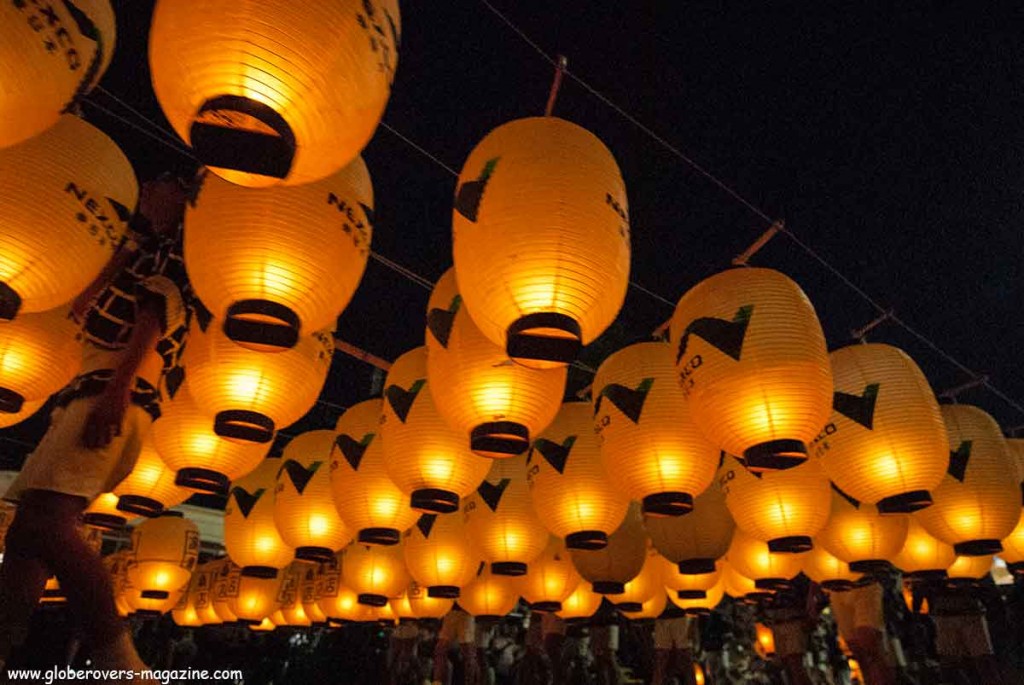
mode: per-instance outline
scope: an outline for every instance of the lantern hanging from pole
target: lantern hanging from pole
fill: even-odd
[[[453,256],[460,290],[466,306],[482,333],[506,350],[508,356],[525,365],[541,368],[569,364],[582,346],[594,340],[612,323],[622,306],[628,285],[630,262],[630,230],[625,185],[612,153],[595,135],[574,124],[551,116],[514,120],[491,131],[469,155],[460,174],[453,213]]]
[[[250,474],[236,481],[230,491],[224,514],[224,542],[225,548],[232,561],[241,567],[243,577],[278,578],[279,570],[287,566],[295,556],[293,548],[284,541],[275,523],[274,508],[274,491],[277,473],[282,466],[281,459],[266,459]]]
[[[11,322],[0,317],[0,422],[7,422],[9,417],[20,414],[28,409],[41,403],[72,380],[81,368],[82,359],[81,338],[75,324],[69,320],[65,307],[31,314],[21,314]]]
[[[548,531],[534,511],[527,482],[526,455],[519,455],[508,459],[494,460],[487,476],[474,493],[465,498],[463,505],[467,537],[473,548],[489,561],[491,571],[497,575],[515,576],[526,574],[529,563],[543,551],[547,541]]]
[[[668,603],[668,598],[664,587],[657,587],[655,594],[640,604],[640,608],[636,611],[628,612],[620,607],[619,610],[623,612],[626,617],[634,621],[645,620],[653,620],[658,618],[664,611]],[[629,590],[627,586],[627,594]]]
[[[591,583],[595,592],[602,594],[618,596],[625,592],[625,584],[637,577],[644,567],[647,556],[647,543],[642,523],[639,504],[634,502],[630,504],[628,512],[620,525],[608,538],[607,545],[597,550],[577,549],[570,550],[573,564],[580,576]],[[646,586],[651,585],[645,580],[641,585]],[[617,597],[613,597],[612,601],[617,601]]]
[[[1016,477],[1016,465],[997,424],[991,416],[976,407],[965,405],[943,405],[941,409],[947,428],[949,440],[949,455],[947,473],[940,485],[932,491],[933,505],[914,514],[929,533],[953,546],[956,554],[966,556],[980,556],[997,553],[1002,549],[1000,541],[1011,533],[1019,519],[1021,504],[1021,492]]]
[[[681,573],[677,565],[659,554],[655,557],[659,566],[664,587],[671,593],[682,599],[698,599],[706,597],[707,591],[715,585],[720,582],[722,574],[721,569],[723,562],[716,561],[714,570],[708,573],[696,574]]]
[[[739,459],[726,454],[718,475],[718,485],[724,494],[726,503],[738,527],[753,537],[766,541],[773,552],[797,553],[809,550],[813,545],[812,538],[822,530],[828,521],[831,494],[830,483],[819,458],[813,457],[796,466],[777,471],[752,472]]]
[[[467,538],[463,516],[456,515],[422,514],[416,524],[406,531],[403,545],[405,564],[413,580],[425,588],[431,597],[456,600],[460,595],[460,588],[470,582],[475,576],[479,561],[479,557]]]
[[[855,583],[862,577],[862,573],[854,572],[851,565],[831,554],[823,544],[817,544],[817,540],[813,549],[803,556],[802,571],[810,580],[829,590],[843,591],[851,589]]]
[[[411,580],[406,567],[403,545],[371,545],[354,542],[342,551],[340,559],[343,583],[358,594],[358,604],[373,607],[382,607],[387,604],[389,598],[399,595],[401,591],[407,587]]]
[[[660,342],[642,342],[627,347],[609,356],[598,370],[593,383],[594,421],[601,443],[601,452],[607,474],[622,485],[631,498],[641,501],[644,513],[654,516],[676,516],[691,511],[695,497],[712,483],[719,460],[720,449],[709,442],[691,420],[687,404],[676,378],[671,345]]]
[[[562,610],[562,603],[581,582],[580,575],[575,568],[570,554],[562,540],[554,536],[549,536],[547,545],[542,553],[529,567],[527,574],[521,578],[520,590],[522,597],[527,603],[532,611],[555,612]]]
[[[152,435],[148,434],[143,438],[142,446],[134,466],[128,476],[114,488],[113,493],[118,496],[117,508],[122,511],[137,515],[150,517],[158,515],[164,510],[183,502],[192,494],[187,490],[175,484],[175,471],[169,468],[162,460],[153,445]]]
[[[470,449],[480,456],[499,458],[524,453],[535,436],[547,427],[559,411],[567,377],[567,368],[533,369],[512,362],[503,349],[481,333],[463,304],[452,268],[437,281],[428,303],[426,339],[429,387],[438,411],[451,426],[469,438]]]
[[[382,445],[378,434],[382,403],[380,399],[371,399],[354,405],[343,413],[336,425],[336,443],[331,455],[330,480],[336,508],[347,525],[357,533],[359,543],[393,545],[399,542],[401,533],[416,521],[418,513],[409,506],[409,498],[392,482],[385,469]]]
[[[721,580],[723,589],[729,596],[747,603],[755,603],[774,594],[774,590],[757,587],[756,582],[738,571],[726,561],[721,561]]]
[[[126,571],[131,584],[147,599],[163,600],[169,598],[171,594],[187,588],[198,557],[199,545],[199,531],[195,523],[183,517],[182,512],[164,512],[160,517],[148,519],[132,530],[132,555]]]
[[[272,577],[247,575],[244,568],[238,580],[238,586],[237,595],[229,599],[229,607],[239,622],[250,626],[259,625],[279,608],[278,600],[284,576],[280,573]]]
[[[911,516],[908,522],[907,536],[900,552],[891,559],[892,565],[901,570],[906,578],[946,578],[946,569],[956,560],[956,555],[951,545],[931,535],[921,524],[915,516]]]
[[[993,555],[984,555],[982,556],[957,556],[954,562],[947,570],[947,576],[953,583],[975,583],[985,578],[990,574],[993,563]]]
[[[835,386],[832,417],[813,445],[831,479],[844,491],[860,501],[875,505],[884,513],[906,513],[926,507],[932,502],[930,491],[942,482],[948,455],[946,430],[937,400],[927,380],[912,359],[899,349],[883,344],[856,344],[835,351],[830,354]]]
[[[677,564],[680,572],[686,574],[700,574],[714,572],[716,560],[725,556],[732,538],[735,524],[726,504],[724,495],[719,487],[712,485],[694,500],[694,508],[689,514],[677,517],[645,517],[644,524],[655,548],[667,559]]]
[[[689,290],[679,301],[670,328],[679,379],[693,419],[710,441],[731,454],[742,455],[753,470],[787,469],[807,459],[807,448],[830,418],[832,393],[832,375],[823,331],[810,301],[796,283],[777,271],[760,268],[735,268],[708,278]]]
[[[664,595],[665,589],[665,584],[662,571],[661,557],[654,548],[650,546],[649,541],[645,540],[646,552],[642,566],[638,574],[623,584],[623,593],[614,595],[611,598],[617,609],[631,618],[641,618],[637,613],[643,611],[645,603],[658,595]]]
[[[137,182],[130,162],[110,137],[78,117],[67,113],[47,132],[10,148],[0,150],[0,188],[5,189],[0,204],[4,230],[0,232],[0,320],[11,320],[18,314],[40,312],[60,307],[78,295],[101,271],[118,246],[138,197]],[[0,138],[6,135],[6,121],[1,127]],[[5,89],[0,108],[8,96]]]
[[[1003,551],[1000,553],[1000,557],[1007,563],[1008,570],[1016,575],[1024,574],[1024,509],[1021,514],[1016,527],[1009,535],[1002,540]]]
[[[788,587],[790,580],[800,572],[803,561],[802,555],[797,554],[772,552],[767,543],[748,535],[741,530],[737,530],[734,534],[727,556],[730,565],[741,574],[755,581],[755,587],[765,589],[775,589]]]
[[[273,514],[277,529],[286,545],[295,548],[295,556],[298,560],[324,562],[334,557],[334,553],[350,542],[354,533],[340,517],[335,506],[329,476],[331,456],[335,443],[335,432],[330,430],[315,430],[295,436],[284,449],[276,479]]]
[[[227,337],[242,345],[274,349],[295,347],[301,337],[333,327],[339,314],[346,308],[361,281],[370,250],[373,214],[373,191],[366,164],[358,157],[343,170],[319,182],[301,186],[254,189],[240,187],[212,175],[206,178],[196,201],[186,212],[184,250],[191,284],[205,306],[223,326]]]
[[[629,506],[628,496],[615,485],[612,477],[606,473],[602,464],[598,439],[594,433],[590,403],[570,402],[564,404],[556,419],[532,444],[528,458],[528,482],[535,511],[551,533],[564,538],[569,549],[598,550],[606,546],[610,533],[619,527]]]
[[[407,352],[399,357],[388,371],[380,421],[380,430],[385,466],[392,481],[404,492],[410,494],[410,507],[426,513],[447,514],[458,510],[461,498],[473,492],[487,474],[491,462],[472,453],[466,444],[462,434],[449,426],[438,412],[428,387],[427,368],[427,349],[421,346]]]
[[[388,100],[399,53],[400,23],[397,0],[334,0],[311,7],[283,5],[269,0],[222,6],[199,14],[188,0],[159,0],[150,31],[149,58],[153,88],[166,117],[180,137],[189,143],[203,164],[232,183],[256,187],[276,184],[299,185],[322,179],[351,162],[371,138]]]
[[[707,590],[705,596],[701,598],[686,598],[674,596],[670,593],[668,596],[670,601],[677,607],[684,610],[687,614],[696,615],[709,615],[713,609],[720,604],[724,596],[724,581],[718,583]]]
[[[589,583],[580,582],[572,593],[561,602],[561,609],[554,613],[558,616],[570,623],[581,623],[590,619],[598,610],[604,600],[604,596],[593,591]]]
[[[475,617],[502,618],[515,608],[519,598],[519,579],[505,575],[498,575],[483,562],[479,562],[475,578],[462,589],[458,601],[461,608]]]
[[[857,573],[870,573],[884,571],[889,568],[890,562],[902,549],[907,536],[908,518],[906,514],[881,514],[876,506],[856,500],[833,485],[831,512],[827,525],[815,536],[815,546],[820,545],[838,558],[848,563],[851,571]]]
[[[100,529],[113,531],[121,529],[126,523],[128,519],[125,512],[117,508],[118,496],[111,492],[99,494],[86,508],[83,513],[83,523],[87,526]]]

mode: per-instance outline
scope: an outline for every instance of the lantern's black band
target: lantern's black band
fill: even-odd
[[[207,100],[198,111],[197,117],[208,111],[234,111],[253,117],[275,132],[276,136],[260,132],[242,130],[194,120],[190,128],[189,141],[201,161],[208,166],[228,169],[276,178],[285,178],[291,170],[297,148],[294,133],[285,119],[269,106],[246,97],[225,95]]]
[[[400,531],[393,528],[378,527],[362,529],[357,536],[360,543],[387,546],[398,544],[400,540]]]
[[[833,579],[835,580],[827,580],[822,582],[821,585],[824,589],[837,592],[844,592],[851,589],[855,586],[851,581],[847,580]]]
[[[137,495],[127,494],[120,496],[117,503],[116,508],[121,511],[128,513],[151,518],[156,517],[163,511],[164,505],[160,502],[151,498]]]
[[[235,342],[289,349],[294,347],[298,342],[301,328],[300,318],[292,309],[279,303],[260,299],[250,299],[236,302],[229,306],[222,329],[228,338]],[[257,317],[275,320],[279,323],[269,321],[253,320],[249,317]]]
[[[363,593],[358,595],[357,602],[362,605],[381,608],[387,604],[387,598],[383,595],[368,593]]]
[[[541,312],[521,317],[510,325],[507,330],[506,354],[513,359],[536,360],[568,364],[576,358],[582,346],[582,332],[579,323],[567,315],[551,312]],[[541,329],[558,331],[568,334],[569,337],[552,336],[529,332]]]
[[[257,412],[246,410],[224,410],[216,414],[214,422],[214,432],[221,437],[262,444],[270,442],[274,436],[275,422],[265,415]]]
[[[658,517],[676,517],[691,512],[693,508],[693,497],[689,493],[679,492],[662,492],[644,497],[642,501],[642,513]]]
[[[447,599],[457,599],[460,595],[460,588],[456,586],[429,586],[427,590],[428,597],[432,598]]]
[[[19,393],[7,388],[0,387],[0,414],[7,413],[13,414],[21,411],[25,401],[24,396]]]
[[[875,575],[882,574],[888,572],[892,566],[887,560],[881,559],[870,559],[868,560],[861,560],[849,563],[849,568],[851,572]]]
[[[278,574],[278,569],[267,566],[246,566],[241,569],[240,576],[262,579],[276,579]]]
[[[230,480],[223,474],[209,469],[189,467],[178,470],[175,479],[176,485],[198,491],[217,495],[226,496],[230,486]]]
[[[947,571],[943,569],[929,569],[911,572],[907,572],[903,574],[906,579],[914,581],[928,581],[939,580],[947,578]]]
[[[542,601],[529,604],[531,610],[541,612],[556,612],[562,610],[562,603],[559,601]]]
[[[606,595],[612,595],[623,594],[625,591],[624,583],[616,581],[597,581],[592,583],[592,588],[595,593]]]
[[[248,619],[239,618],[236,622],[240,625],[247,626],[258,626],[262,624],[262,620]]]
[[[997,554],[1003,550],[1001,541],[997,539],[979,539],[958,543],[954,545],[954,550],[957,555],[966,556],[984,556],[992,554]]]
[[[757,444],[744,451],[744,461],[748,469],[752,471],[777,470],[785,470],[799,465],[807,460],[807,447],[803,442],[796,440],[782,439]]]
[[[143,609],[134,611],[131,615],[137,618],[148,620],[161,618],[163,615],[162,613],[156,610]]]
[[[705,599],[708,593],[704,590],[677,590],[677,599],[692,600]]]
[[[171,594],[167,591],[159,590],[145,590],[141,592],[141,598],[145,599],[160,600],[165,600],[169,598]]]
[[[508,561],[506,562],[492,562],[490,566],[491,571],[494,575],[505,576],[521,576],[526,574],[528,570],[528,565],[523,562]]]
[[[686,575],[698,575],[715,572],[716,568],[715,559],[707,558],[694,558],[680,561],[677,565],[680,573]]]
[[[180,511],[174,510],[167,510],[165,509],[158,513],[156,517],[161,518],[184,518],[184,513]]]
[[[597,550],[604,549],[608,543],[608,535],[601,531],[579,531],[568,535],[565,539],[567,549],[587,550]]]
[[[318,546],[301,546],[295,549],[295,559],[320,563],[325,563],[331,561],[334,557],[334,552],[329,548]]]
[[[124,527],[127,518],[111,514],[103,513],[88,512],[83,514],[83,523],[97,528],[114,531]]]
[[[623,602],[621,603],[616,603],[615,607],[621,611],[627,613],[635,613],[643,610],[643,605],[639,602]]]
[[[779,553],[800,553],[813,550],[813,540],[808,536],[789,536],[773,539],[768,542],[768,547],[770,552]]]
[[[764,578],[755,580],[755,586],[757,589],[768,590],[784,590],[790,588],[791,584],[788,579],[780,578]]]
[[[472,429],[470,436],[470,448],[476,455],[494,458],[499,458],[521,454],[529,448],[529,432],[527,427],[518,423],[507,421],[500,421],[481,424]]]
[[[20,310],[22,302],[21,297],[6,282],[0,282],[0,320],[10,321],[14,319]]]
[[[449,514],[457,511],[459,507],[459,497],[457,493],[441,489],[431,488],[417,489],[411,493],[410,507],[418,511],[436,514]]]
[[[877,503],[877,507],[880,513],[884,514],[897,513],[911,513],[929,507],[933,502],[930,493],[926,490],[915,490],[888,497],[881,500]]]

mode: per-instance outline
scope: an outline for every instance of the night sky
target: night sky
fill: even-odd
[[[717,3],[492,0],[549,54],[565,53],[574,72],[793,231],[878,301],[1017,401],[1024,401],[1024,374],[1018,361],[1022,342],[1024,141],[1022,89],[1024,66],[1016,17],[978,16],[963,3],[901,3],[898,12],[882,13],[855,3],[838,12],[823,3],[729,3],[731,10],[699,8]],[[401,59],[385,121],[456,170],[487,131],[511,119],[542,114],[553,72],[550,65],[477,0],[404,1]],[[612,149],[627,181],[633,237],[632,280],[674,302],[697,281],[722,269],[766,228],[765,223],[568,78],[554,112],[591,130]],[[382,128],[364,152],[377,195],[373,250],[433,281],[450,265],[453,176]],[[338,336],[388,360],[423,342],[423,319],[429,292],[372,260],[355,299],[340,319]],[[831,348],[851,343],[850,331],[874,319],[875,310],[780,234],[751,263],[784,271],[802,286],[817,308]],[[169,130],[152,93],[145,60],[152,1],[113,0],[118,16],[117,54],[101,85]],[[631,287],[624,309],[608,333],[583,353],[582,361],[595,368],[608,353],[645,337],[671,315],[673,308]],[[190,162],[86,103],[85,114],[123,147],[143,181],[166,169],[188,170]],[[969,378],[898,327],[886,322],[868,338],[900,346],[917,360],[939,393]],[[370,396],[372,368],[338,353],[322,399],[345,407]],[[960,397],[991,412],[1005,428],[1024,424],[1024,417],[986,390],[971,390]],[[341,409],[322,403],[287,433],[333,426]],[[46,425],[45,414],[0,435],[31,444]],[[16,467],[30,447],[5,441],[3,467]],[[99,91],[89,100],[131,119],[124,108]],[[590,381],[584,372],[572,372],[570,393]]]

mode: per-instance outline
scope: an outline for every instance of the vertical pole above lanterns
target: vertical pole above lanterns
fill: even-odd
[[[545,110],[545,116],[548,117],[552,116],[554,107],[557,99],[565,72],[567,68],[568,60],[564,55],[559,55],[557,59],[553,80]]]
[[[773,238],[778,233],[784,229],[784,221],[780,219],[773,222],[770,227],[763,232],[744,252],[734,258],[731,262],[733,266],[748,266],[749,260]]]
[[[869,332],[894,316],[894,309],[890,308],[874,319],[862,327],[857,329],[850,329],[851,337],[863,344],[867,342],[866,337]]]

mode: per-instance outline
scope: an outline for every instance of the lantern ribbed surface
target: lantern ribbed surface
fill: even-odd
[[[229,607],[239,621],[251,625],[257,625],[267,618],[279,608],[278,599],[285,575],[279,573],[276,577],[271,578],[267,577],[247,576],[243,570],[238,582],[238,590],[237,595],[229,600]]]
[[[565,621],[580,621],[591,618],[601,606],[604,596],[593,591],[588,583],[581,582],[572,593],[561,602],[562,608],[555,613]]]
[[[308,561],[325,561],[350,542],[354,533],[341,518],[335,506],[330,479],[330,462],[335,443],[335,433],[331,430],[315,430],[295,436],[284,449],[276,478],[276,487],[274,499],[274,521],[284,542],[295,549],[296,559]]]
[[[198,557],[199,547],[199,531],[195,523],[179,515],[166,515],[147,520],[135,527],[132,533],[132,554],[126,571],[133,586],[141,591],[174,592],[187,588]]]
[[[119,497],[118,506],[120,510],[143,516],[153,516],[168,508],[184,502],[193,493],[175,484],[176,473],[163,462],[153,445],[151,432],[142,440],[142,446],[134,466],[128,476],[114,488],[113,493]]]
[[[534,438],[551,423],[560,408],[567,377],[567,368],[533,369],[512,362],[503,349],[481,333],[463,305],[453,270],[449,269],[436,283],[428,304],[426,339],[429,388],[438,410],[449,425],[460,431],[472,449],[481,456],[500,458],[525,452]]]
[[[931,535],[921,524],[915,516],[911,516],[908,523],[907,535],[903,546],[899,553],[891,559],[891,564],[908,576],[944,576],[947,568],[955,561],[956,555],[951,545]]]
[[[125,232],[126,223],[138,199],[138,188],[132,166],[116,144],[101,131],[74,115],[64,115],[57,124],[40,136],[0,151],[0,213],[4,221],[0,239],[0,318],[9,319],[17,313],[39,312],[60,307],[80,293],[98,274],[111,257]]]
[[[271,617],[278,626],[310,626],[312,622],[305,612],[301,599],[301,585],[304,571],[310,565],[301,561],[294,561],[282,571],[283,578],[277,600],[279,608]]]
[[[654,546],[665,558],[679,565],[684,573],[706,573],[713,570],[715,561],[725,555],[732,539],[735,524],[725,502],[725,497],[720,488],[713,485],[695,499],[693,511],[680,517],[645,517],[644,524]]]
[[[716,584],[707,590],[704,598],[681,598],[670,593],[668,595],[669,600],[677,607],[686,611],[692,614],[707,614],[721,603],[725,593],[725,585],[723,581]]]
[[[628,612],[620,608],[626,617],[635,620],[653,620],[658,618],[664,611],[668,603],[668,597],[664,587],[658,587],[656,592],[653,596],[642,602],[639,610]]]
[[[886,567],[889,561],[899,553],[905,543],[908,527],[908,514],[880,514],[877,508],[873,505],[855,500],[847,494],[833,489],[830,517],[826,525],[814,538],[815,546],[821,545],[832,554],[851,565],[851,570],[864,572]]]
[[[35,3],[23,2],[5,3],[0,9],[0,69],[4,76],[4,86],[0,94],[0,148],[10,146],[38,135],[58,122],[62,112],[91,90],[103,75],[113,56],[116,40],[115,14],[109,0],[77,0],[73,3]]]
[[[260,464],[269,450],[269,444],[234,440],[216,434],[209,416],[199,408],[189,392],[187,382],[170,402],[161,404],[161,417],[152,426],[153,444],[164,463],[176,472],[176,482],[187,488],[203,492],[226,493],[230,482],[248,474]]]
[[[266,443],[272,439],[274,431],[288,426],[302,417],[316,402],[326,379],[334,349],[333,335],[327,330],[300,338],[294,348],[276,352],[256,351],[237,344],[228,338],[215,320],[204,334],[193,328],[182,362],[188,370],[189,391],[196,403],[209,417],[214,430],[219,435],[242,441]]]
[[[981,556],[957,556],[953,564],[947,568],[947,574],[950,579],[979,580],[989,575],[993,564],[993,555],[985,555]]]
[[[207,309],[228,328],[229,336],[241,344],[263,340],[285,347],[298,336],[333,327],[338,315],[345,309],[360,283],[369,254],[372,235],[373,203],[372,184],[365,164],[359,156],[342,171],[316,183],[294,187],[253,189],[238,186],[212,175],[205,179],[195,204],[188,207],[185,219],[184,253],[191,284]]]
[[[519,599],[519,578],[494,574],[482,561],[478,566],[477,573],[472,581],[463,587],[458,601],[461,608],[475,617],[503,617],[514,609]]]
[[[222,5],[199,13],[189,0],[159,0],[150,31],[149,60],[154,91],[168,121],[208,168],[232,182],[247,186],[307,184],[334,173],[357,156],[373,134],[386,105],[397,64],[400,23],[397,0],[332,0],[314,5],[285,5],[269,0],[258,0],[235,5]]]
[[[314,624],[326,623],[327,617],[320,608],[318,602],[322,588],[321,581],[324,569],[328,567],[327,562],[316,564],[305,564],[300,586],[301,600],[306,614]],[[336,555],[331,561],[336,565]]]
[[[403,543],[406,567],[414,580],[432,595],[441,598],[458,598],[460,589],[475,577],[480,559],[467,537],[463,517],[456,513],[446,515],[422,514],[416,524],[406,531]]]
[[[24,402],[20,411],[14,413],[0,412],[0,429],[7,428],[18,424],[28,419],[41,409],[46,402],[46,398],[41,400]]]
[[[529,604],[533,611],[561,611],[563,601],[570,595],[577,586],[583,584],[563,541],[555,536],[549,536],[547,545],[542,553],[530,566],[526,575],[521,578],[520,590],[522,598]]]
[[[528,458],[528,482],[535,511],[551,533],[564,538],[569,549],[599,549],[607,543],[608,536],[621,524],[629,506],[629,498],[606,473],[602,463],[598,438],[594,433],[591,404],[587,402],[566,402],[552,424],[532,444]]]
[[[638,617],[636,612],[641,612],[645,603],[658,595],[664,595],[665,585],[663,574],[662,558],[646,539],[645,541],[647,548],[641,569],[633,578],[625,582],[622,593],[613,595],[609,597],[619,610],[634,618]],[[582,554],[595,554],[591,552]]]
[[[397,596],[405,589],[412,580],[406,567],[403,545],[370,545],[354,542],[344,549],[341,554],[342,579],[345,585],[357,594],[359,603],[368,606],[384,606],[389,598]]]
[[[357,621],[365,620],[367,607],[358,603],[358,595],[344,583],[342,576],[341,559],[343,553],[339,552],[335,559],[320,566],[316,583],[316,603],[319,610],[329,619]]]
[[[813,457],[796,466],[783,470],[754,473],[733,456],[726,455],[719,471],[718,483],[725,496],[726,504],[738,527],[751,536],[770,543],[773,550],[780,552],[798,552],[810,549],[811,539],[821,531],[828,521],[831,492],[830,483],[819,458]]]
[[[336,444],[331,457],[330,478],[335,504],[342,518],[357,534],[360,541],[375,544],[397,544],[401,532],[417,521],[418,513],[409,506],[409,497],[396,486],[387,474],[379,432],[379,419],[382,407],[381,399],[371,399],[351,406],[339,419],[336,425]]]
[[[210,562],[214,569],[213,602],[214,611],[223,623],[232,623],[238,620],[230,606],[230,601],[238,595],[241,573],[241,569],[226,556]]]
[[[802,572],[811,580],[827,589],[849,589],[863,574],[852,571],[849,564],[833,555],[821,544],[816,544],[812,550],[803,556]]]
[[[438,411],[430,391],[427,373],[427,348],[420,346],[403,354],[392,365],[387,374],[380,423],[380,430],[385,466],[392,482],[410,496],[412,508],[429,513],[447,514],[458,510],[461,498],[473,492],[488,473],[490,461],[471,452],[463,434],[446,423]]]
[[[1010,534],[1020,518],[1021,492],[1016,477],[1016,464],[994,419],[978,408],[967,405],[943,405],[941,409],[947,428],[949,440],[949,456],[947,473],[942,482],[932,493],[933,505],[914,514],[929,533],[953,546],[958,555],[975,556],[997,553],[1001,550],[1000,540]]]
[[[830,356],[834,381],[833,414],[814,444],[814,452],[819,455],[829,476],[841,489],[860,501],[877,505],[885,512],[907,512],[922,508],[931,502],[929,492],[942,481],[948,459],[946,428],[935,396],[926,378],[912,359],[900,350],[888,345],[871,343],[852,345],[832,352]]]
[[[735,599],[758,598],[774,592],[766,588],[759,588],[753,579],[749,578],[738,571],[725,560],[721,565],[721,581],[724,592]]]
[[[453,215],[453,255],[458,282],[466,307],[483,334],[521,363],[543,368],[570,362],[581,344],[589,344],[610,325],[622,307],[628,285],[630,262],[630,233],[626,192],[621,173],[610,151],[595,135],[576,125],[555,117],[535,117],[511,121],[491,131],[471,152],[460,173]]]
[[[739,573],[753,580],[758,588],[770,588],[781,586],[800,573],[803,561],[803,554],[777,553],[771,552],[767,543],[748,535],[741,530],[736,530],[727,555],[728,563]]]
[[[520,575],[526,571],[530,562],[542,552],[546,544],[548,531],[534,510],[527,482],[526,455],[518,455],[509,459],[493,460],[488,474],[476,491],[463,500],[463,512],[468,540],[475,550],[492,565],[492,570],[501,575]]]
[[[454,600],[432,597],[428,594],[427,590],[413,581],[409,586],[399,597],[389,600],[389,608],[399,620],[406,619],[440,619],[451,610],[454,605]]]
[[[634,502],[630,506],[626,515],[620,526],[610,535],[606,546],[597,550],[570,549],[573,564],[582,578],[591,583],[596,593],[611,595],[612,602],[618,602],[618,596],[623,593],[625,584],[636,578],[641,572],[648,557],[647,550],[647,541],[642,523],[639,504]]]
[[[797,283],[777,271],[760,268],[735,268],[703,280],[680,298],[671,322],[670,333],[679,379],[694,421],[710,441],[731,454],[743,455],[756,470],[788,468],[806,458],[808,447],[830,418],[832,394],[832,377],[824,335],[812,305]]]
[[[661,578],[666,589],[671,593],[681,594],[698,598],[709,589],[720,582],[722,574],[722,566],[724,562],[720,561],[715,562],[713,570],[707,573],[691,574],[680,572],[677,564],[658,554],[657,561],[661,570]]]
[[[42,402],[66,385],[79,372],[82,362],[82,346],[77,327],[68,319],[65,307],[32,314],[19,314],[12,322],[0,318],[0,421],[21,413]]]
[[[235,481],[230,491],[224,514],[224,546],[231,560],[242,568],[244,572],[278,576],[277,571],[288,565],[294,559],[294,549],[284,541],[276,526],[274,512],[274,492],[277,474],[282,465],[281,459],[265,459],[253,472]]]
[[[678,516],[690,510],[693,499],[712,483],[719,460],[720,450],[707,440],[692,420],[675,372],[671,345],[660,342],[642,342],[627,347],[609,356],[598,370],[593,383],[594,423],[601,440],[601,453],[606,471],[634,499],[641,501],[645,514]]]
[[[1024,572],[1024,510],[1022,510],[1020,517],[1016,526],[1012,532],[1002,540],[1003,551],[999,555],[1007,564],[1011,572],[1018,573]]]
[[[213,609],[213,591],[216,571],[217,567],[212,562],[196,565],[192,573],[185,603],[181,603],[174,609],[172,615],[176,624],[184,626],[195,620],[201,625],[221,624],[221,620]]]
[[[107,530],[115,530],[122,527],[132,515],[117,508],[119,497],[110,491],[99,495],[87,506],[83,513],[83,521],[86,526]]]

